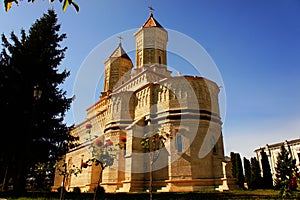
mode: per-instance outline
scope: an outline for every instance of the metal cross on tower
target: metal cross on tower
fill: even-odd
[[[150,10],[150,14],[152,14],[154,10],[155,9],[151,6],[148,6],[149,10]]]
[[[119,40],[119,44],[121,44],[123,39],[123,37],[122,36],[118,36]]]

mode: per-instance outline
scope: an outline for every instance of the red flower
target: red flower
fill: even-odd
[[[83,168],[87,168],[88,166],[89,165],[85,162],[82,162],[81,167]]]
[[[121,142],[126,142],[126,136],[122,136],[120,139]]]
[[[92,127],[92,126],[89,122],[87,125],[86,123],[86,128],[89,129],[93,128]]]
[[[114,143],[110,140],[107,140],[106,144],[105,145],[106,147],[114,145],[112,144]]]
[[[153,137],[154,140],[158,140],[159,138],[159,134],[155,134]]]
[[[96,146],[101,147],[103,145],[103,141],[100,139],[99,139],[95,141]]]

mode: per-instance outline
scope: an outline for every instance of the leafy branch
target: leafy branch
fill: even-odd
[[[65,12],[68,6],[71,5],[74,7],[77,13],[79,12],[79,7],[77,3],[72,0],[57,0],[64,5],[62,5],[62,10]],[[11,8],[14,2],[17,5],[19,5],[19,0],[4,0],[5,11],[8,12]],[[28,0],[28,2],[30,2],[34,3],[36,1],[34,0]],[[56,0],[49,0],[50,3],[54,2]]]

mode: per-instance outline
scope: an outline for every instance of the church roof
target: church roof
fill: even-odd
[[[120,58],[118,57],[125,58],[131,60],[129,56],[127,54],[123,48],[121,44],[121,43],[120,41],[119,45],[111,55],[110,58]]]
[[[148,19],[146,21],[142,26],[142,28],[150,27],[154,27],[163,28],[161,24],[154,18],[153,13],[150,13],[150,15]]]

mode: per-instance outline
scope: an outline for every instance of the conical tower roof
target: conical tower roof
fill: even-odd
[[[154,17],[152,12],[151,12],[149,17],[146,21],[142,26],[141,28],[154,27],[163,28],[163,27]]]
[[[131,60],[130,58],[125,51],[122,46],[121,41],[118,46],[112,54],[111,54],[109,58],[120,58],[118,57],[125,58]]]

